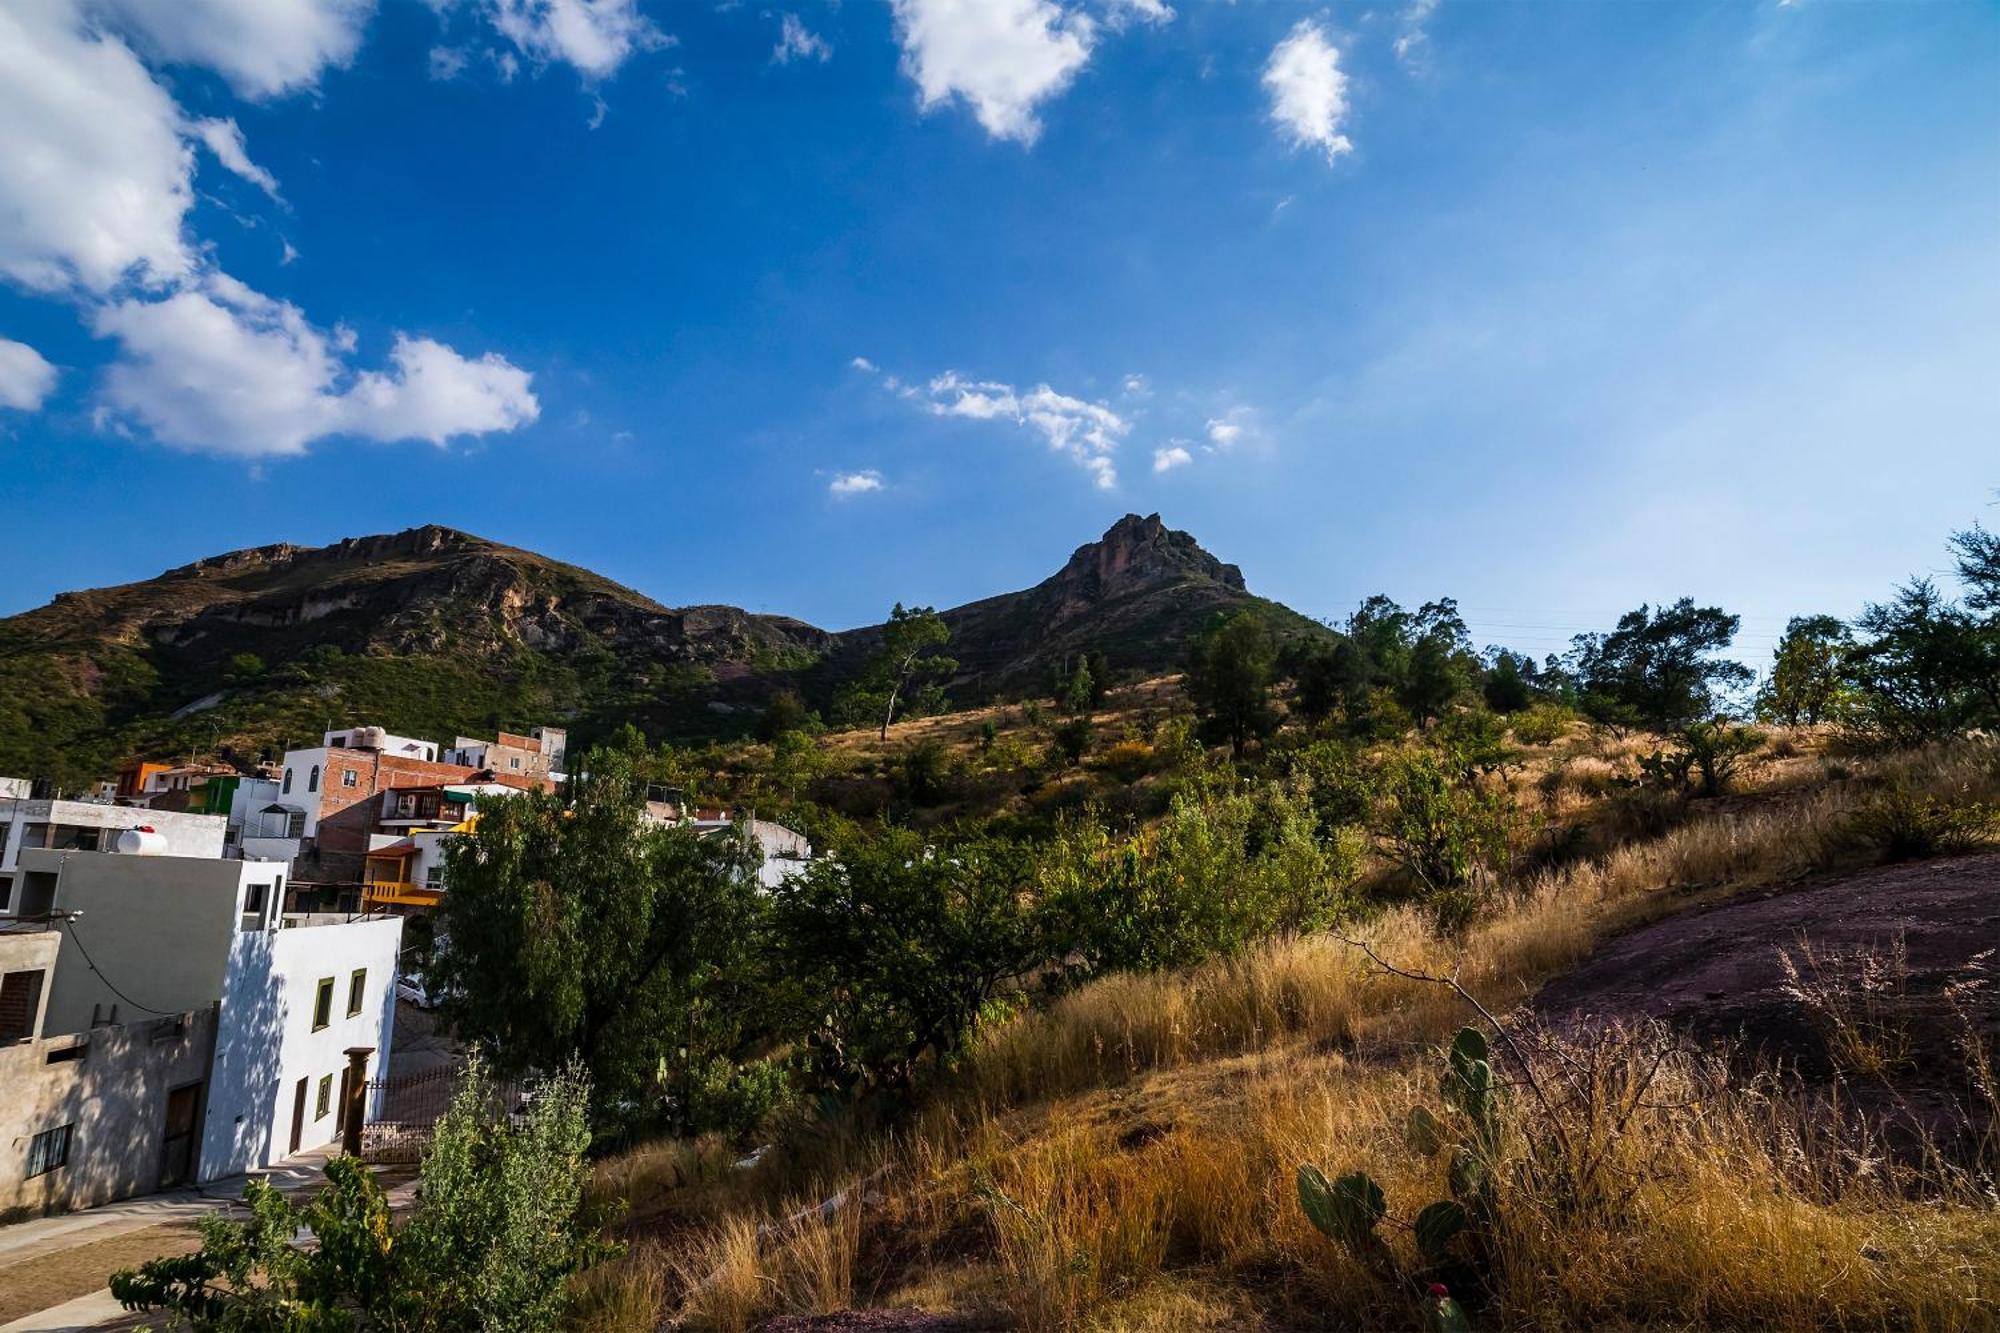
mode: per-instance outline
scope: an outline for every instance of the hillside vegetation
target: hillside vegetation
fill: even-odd
[[[228,754],[243,760],[314,740],[327,725],[366,719],[399,734],[443,737],[564,724],[583,742],[631,724],[657,737],[741,736],[775,694],[792,690],[832,715],[838,692],[880,642],[880,626],[833,634],[797,620],[721,606],[670,607],[576,566],[437,526],[316,548],[276,545],[216,556],[137,584],[61,595],[48,606],[0,620],[0,774],[51,778],[73,790],[108,774],[126,759]],[[1128,516],[1038,586],[943,612],[959,668],[916,705],[923,710],[1042,690],[1060,664],[1090,654],[1136,676],[1174,667],[1212,613],[1249,606],[1287,635],[1325,635],[1321,626],[1247,593],[1240,574],[1158,520]]]

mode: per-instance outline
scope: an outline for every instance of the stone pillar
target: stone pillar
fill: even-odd
[[[362,1133],[367,1111],[367,1061],[375,1048],[364,1046],[346,1048],[345,1053],[349,1062],[346,1083],[347,1105],[343,1108],[342,1137],[342,1153],[351,1156],[360,1156],[362,1149]]]

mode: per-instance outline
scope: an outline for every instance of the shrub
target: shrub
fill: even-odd
[[[1101,766],[1127,784],[1137,781],[1151,771],[1155,755],[1152,747],[1137,739],[1125,739],[1112,744],[1098,757]]]
[[[1454,773],[1436,752],[1422,751],[1395,756],[1382,770],[1382,797],[1374,830],[1388,855],[1419,881],[1426,901],[1447,933],[1463,929],[1483,906],[1485,885],[1506,866],[1514,817],[1513,802],[1504,790],[1485,791]]]
[[[1510,726],[1515,740],[1524,746],[1539,747],[1550,745],[1567,734],[1577,717],[1572,711],[1558,704],[1544,703],[1511,717]]]
[[[253,1179],[244,1192],[248,1221],[212,1216],[199,1219],[203,1247],[191,1254],[158,1259],[112,1277],[112,1292],[128,1310],[170,1312],[198,1330],[394,1328],[419,1333],[539,1332],[558,1328],[570,1300],[570,1277],[612,1252],[585,1213],[588,1082],[577,1066],[545,1082],[516,1124],[491,1119],[492,1086],[476,1061],[470,1068],[422,1163],[422,1185],[413,1214],[399,1227],[392,1225],[383,1190],[359,1159],[339,1156],[328,1161],[325,1184],[304,1207],[296,1207],[266,1182]],[[311,1230],[317,1244],[304,1250],[291,1243],[301,1227]]]
[[[1055,755],[1061,759],[1063,767],[1073,767],[1080,763],[1089,746],[1093,730],[1092,722],[1087,715],[1079,715],[1066,720],[1054,729],[1052,740],[1052,748]]]
[[[1895,861],[1963,853],[1986,843],[2000,823],[2000,813],[1983,803],[1948,803],[1930,794],[1893,785],[1851,815],[1847,831],[1858,843],[1877,849],[1885,860]]]
[[[1641,783],[1669,792],[1698,794],[1706,798],[1726,794],[1743,760],[1763,746],[1762,738],[1750,728],[1714,720],[1691,724],[1675,733],[1673,747],[1655,750],[1640,757]]]
[[[1039,875],[1042,892],[1056,923],[1051,928],[1084,975],[1178,966],[1237,951],[1265,934],[1325,926],[1338,915],[1358,860],[1352,839],[1321,839],[1309,803],[1272,785],[1253,793],[1185,792],[1175,796],[1160,823],[1119,841],[1094,818],[1068,818],[1042,859]]]

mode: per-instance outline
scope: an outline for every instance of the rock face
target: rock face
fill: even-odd
[[[0,775],[49,773],[60,758],[100,770],[133,754],[176,753],[202,741],[258,748],[305,739],[328,721],[372,721],[409,735],[565,723],[586,737],[634,720],[653,732],[714,728],[785,686],[822,700],[879,640],[879,626],[834,634],[798,620],[716,605],[672,608],[579,567],[436,525],[315,547],[274,544],[206,558],[140,583],[59,595],[50,605],[0,621]],[[1038,586],[945,611],[962,671],[952,688],[964,699],[1046,690],[1062,660],[1098,650],[1120,671],[1176,670],[1191,640],[1218,610],[1255,607],[1283,634],[1325,632],[1306,619],[1247,593],[1241,573],[1154,516],[1127,515]]]

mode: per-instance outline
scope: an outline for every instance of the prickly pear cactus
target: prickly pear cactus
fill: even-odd
[[[1372,1241],[1380,1243],[1374,1229],[1386,1212],[1386,1203],[1382,1190],[1364,1171],[1349,1174],[1330,1182],[1316,1166],[1307,1163],[1297,1170],[1297,1189],[1302,1209],[1314,1226],[1324,1234],[1359,1253]]]

